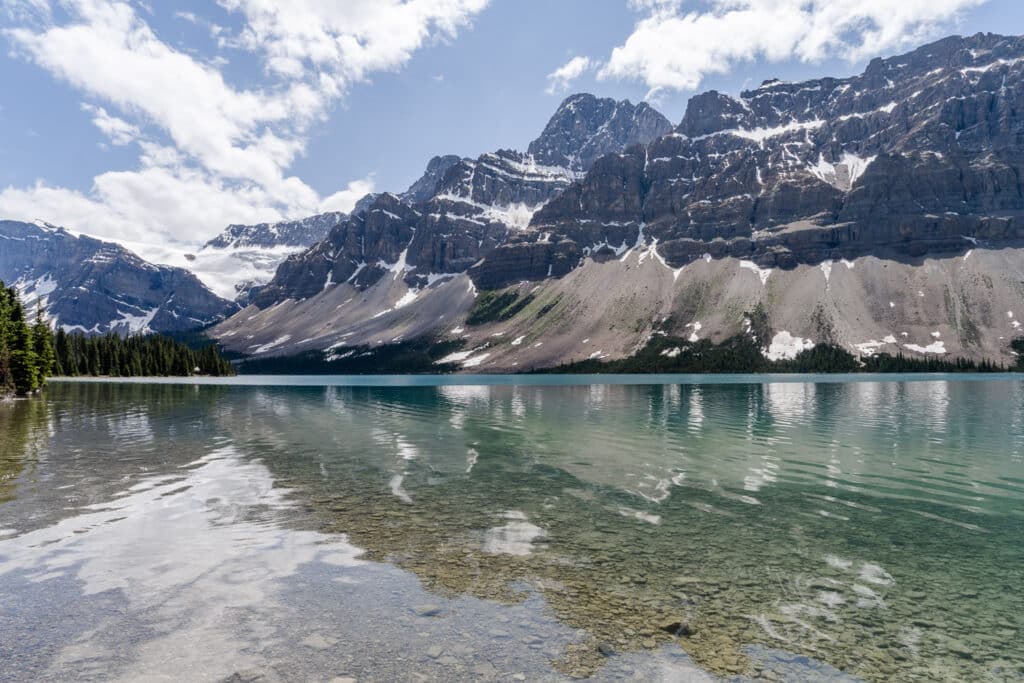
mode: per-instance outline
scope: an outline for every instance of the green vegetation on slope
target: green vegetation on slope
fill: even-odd
[[[472,326],[492,322],[497,322],[510,319],[532,302],[534,298],[531,293],[521,297],[518,290],[511,289],[500,292],[496,291],[485,291],[480,293],[476,300],[472,309],[467,317],[466,324]]]
[[[1004,372],[1007,368],[988,361],[976,361],[960,358],[950,360],[937,358],[919,359],[899,355],[880,354],[859,360],[841,347],[823,344],[801,352],[792,360],[771,361],[764,356],[758,344],[750,336],[736,335],[717,345],[706,339],[695,342],[664,335],[655,335],[646,346],[631,357],[612,361],[588,360],[562,365],[544,370],[549,373],[639,373],[690,374],[713,373],[852,373],[856,372],[879,373],[912,372]],[[1024,365],[1018,360],[1018,368],[1024,369]]]
[[[1016,369],[1020,371],[1024,371],[1024,337],[1020,337],[1011,341],[1011,349],[1017,356],[1016,365]]]

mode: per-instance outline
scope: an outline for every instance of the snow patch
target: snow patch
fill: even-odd
[[[484,353],[474,357],[468,358],[461,363],[464,368],[474,367],[478,366],[492,354],[489,353]]]
[[[771,361],[794,359],[801,351],[812,349],[815,345],[811,340],[793,336],[787,331],[783,330],[775,334],[768,349],[764,354]]]
[[[882,341],[872,340],[854,345],[863,357],[870,357],[876,354],[882,346],[897,344],[896,338],[892,335],[887,335]]]
[[[527,229],[534,214],[542,207],[543,203],[532,205],[521,203],[514,203],[502,206],[484,204],[463,196],[447,193],[435,196],[435,200],[445,200],[470,206],[478,210],[477,218],[482,218],[488,221],[502,223],[517,230],[523,231]],[[456,218],[471,220],[463,216],[452,216]]]
[[[926,346],[922,346],[914,344],[905,344],[904,348],[917,353],[926,354],[947,354],[943,341],[937,341]]]
[[[750,270],[757,274],[761,282],[762,286],[766,285],[768,279],[772,271],[770,268],[762,268],[752,261],[746,260],[740,260],[740,267],[744,269]]]
[[[444,357],[438,360],[435,364],[445,364],[461,362],[465,360],[479,349],[472,349],[474,350],[455,352],[451,353]]]
[[[129,333],[134,334],[145,334],[151,332],[150,325],[160,308],[160,305],[140,314],[135,315],[121,310],[116,312],[123,317],[111,321],[109,325],[109,329],[114,329],[123,325],[127,326]]]
[[[407,264],[408,246],[400,254],[398,260],[394,263],[389,264],[383,262],[379,262],[379,265],[386,270],[394,273],[393,280],[397,281],[400,275],[404,275],[408,270],[413,270],[415,266],[409,267]]]
[[[251,352],[254,354],[264,353],[285,343],[291,339],[291,335],[286,334],[269,343],[258,346]]]
[[[396,302],[394,308],[397,309],[401,308],[415,301],[419,294],[419,290],[414,290],[410,289]]]
[[[762,142],[768,139],[788,134],[794,132],[818,129],[826,122],[820,119],[810,121],[794,122],[780,126],[751,129],[729,129],[698,136],[690,139],[697,141],[720,135],[729,135],[758,142]]]
[[[862,176],[868,167],[877,157],[861,157],[844,150],[841,159],[834,163],[826,161],[820,152],[817,163],[808,167],[811,173],[824,182],[833,186],[845,192],[849,192],[858,179]]]

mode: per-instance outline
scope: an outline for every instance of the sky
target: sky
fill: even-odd
[[[1024,2],[1013,0],[443,0],[0,0],[0,218],[44,221],[126,244],[145,257],[160,260],[170,251],[195,248],[230,224],[298,218],[329,210],[347,211],[367,191],[402,191],[420,175],[429,158],[440,153],[472,156],[502,148],[525,150],[564,97],[575,91],[650,103],[678,123],[690,95],[710,89],[735,94],[768,78],[791,80],[859,73],[871,57],[893,55],[944,35],[981,32],[1024,34]]]

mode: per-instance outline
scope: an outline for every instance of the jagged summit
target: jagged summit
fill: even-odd
[[[208,241],[203,247],[216,249],[289,246],[290,247],[307,247],[324,238],[331,228],[343,221],[347,214],[340,212],[329,212],[297,220],[249,225],[232,224],[216,237]]]
[[[435,194],[438,184],[450,168],[462,161],[461,157],[454,155],[434,156],[428,163],[423,175],[418,179],[401,195],[402,199],[410,203],[416,203],[425,201]]]
[[[513,370],[517,363],[541,366],[570,360],[596,342],[584,357],[619,357],[634,352],[655,329],[701,339],[745,332],[744,314],[760,303],[787,341],[829,340],[865,354],[882,349],[927,355],[954,352],[977,356],[1002,353],[1024,310],[1019,288],[1024,268],[1024,40],[987,34],[941,40],[903,55],[872,61],[860,75],[792,83],[771,80],[736,97],[712,91],[694,96],[676,129],[647,106],[577,94],[565,100],[527,153],[503,150],[451,163],[423,202],[383,195],[362,215],[343,221],[324,241],[286,261],[251,310],[218,327],[220,337],[240,352],[280,353],[456,334],[480,290],[507,290],[499,296],[520,300],[491,327],[468,333],[466,366]]]
[[[644,102],[634,105],[627,100],[619,101],[609,98],[598,98],[590,94],[582,93],[569,96],[560,105],[539,137],[529,144],[528,151],[540,164],[565,167],[577,171],[588,170],[596,159],[606,154],[619,151],[633,144],[646,144],[672,130],[672,125],[665,117]]]
[[[688,137],[697,137],[724,131],[770,129],[797,123],[862,117],[901,103],[912,106],[923,97],[952,99],[958,97],[965,82],[977,81],[991,70],[1004,71],[1018,64],[1024,50],[1024,38],[980,33],[967,37],[951,36],[894,57],[872,59],[861,75],[844,78],[824,77],[797,83],[768,78],[757,89],[744,91],[737,98],[712,90],[691,98],[677,132]]]

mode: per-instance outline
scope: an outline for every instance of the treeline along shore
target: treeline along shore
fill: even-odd
[[[135,335],[124,337],[114,334],[90,336],[80,332],[68,332],[61,328],[54,331],[38,307],[31,321],[16,290],[0,284],[0,397],[25,396],[36,393],[45,385],[47,378],[55,376],[105,376],[118,377],[206,375],[211,376],[235,375],[234,369],[213,343],[207,343],[197,348],[161,335]]]

